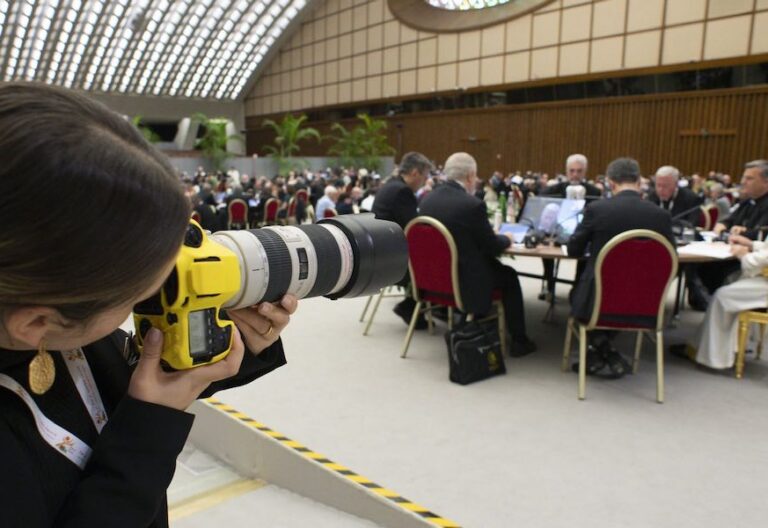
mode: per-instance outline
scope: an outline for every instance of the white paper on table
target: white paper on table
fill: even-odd
[[[697,256],[708,257],[718,259],[726,259],[732,256],[729,244],[722,242],[693,242],[689,244],[678,248],[677,250],[679,255]]]

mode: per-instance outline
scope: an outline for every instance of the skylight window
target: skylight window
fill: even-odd
[[[508,3],[511,0],[426,0],[429,5],[440,8],[450,10],[468,10],[489,8]]]
[[[242,96],[268,49],[279,41],[281,35],[307,4],[306,0],[84,0],[52,0],[11,2],[0,0],[0,56],[6,56],[5,66],[0,72],[0,80],[30,79],[87,90],[116,91],[131,94],[148,93],[191,97],[236,99]]]

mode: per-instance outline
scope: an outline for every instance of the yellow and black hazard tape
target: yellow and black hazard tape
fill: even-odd
[[[461,528],[459,524],[442,517],[386,488],[379,485],[345,467],[330,460],[324,456],[277,432],[262,424],[222,402],[208,397],[205,401],[243,423],[264,433],[277,441],[299,453],[307,459],[335,472],[343,476],[348,480],[390,501],[406,511],[417,514],[425,520],[437,526],[448,528]]]

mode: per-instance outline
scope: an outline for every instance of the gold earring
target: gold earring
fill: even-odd
[[[47,352],[44,339],[41,339],[37,353],[30,363],[28,372],[30,389],[36,394],[41,395],[47,392],[53,384],[55,379],[55,364],[51,355]]]

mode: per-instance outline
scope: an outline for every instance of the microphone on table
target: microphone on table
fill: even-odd
[[[702,206],[698,205],[687,210],[672,216],[671,220],[674,222],[681,222],[679,221],[685,222],[692,226],[691,222],[688,222],[683,219],[687,216],[695,211],[700,210]]]

